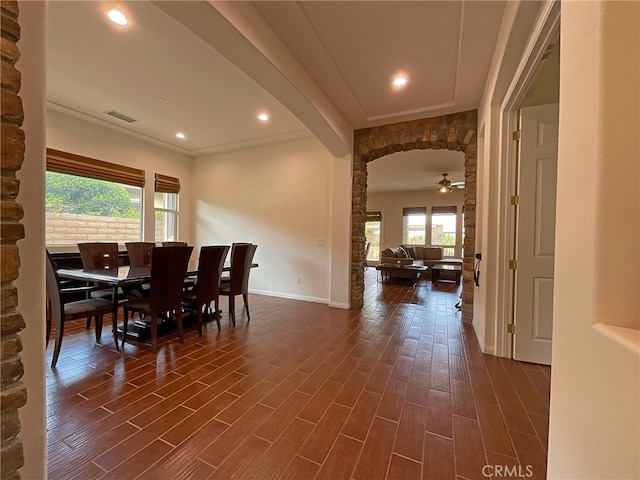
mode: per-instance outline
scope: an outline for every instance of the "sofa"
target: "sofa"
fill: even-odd
[[[381,255],[381,264],[388,264],[413,265],[421,265],[431,267],[437,264],[450,265],[458,265],[462,266],[463,263],[461,259],[451,258],[443,258],[441,247],[434,247],[422,245],[400,245],[384,249]],[[394,271],[392,276],[397,277],[413,277],[413,272]]]

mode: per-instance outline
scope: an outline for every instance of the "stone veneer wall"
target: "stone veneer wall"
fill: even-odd
[[[25,150],[25,136],[21,126],[24,118],[21,98],[18,94],[21,86],[21,74],[14,66],[20,55],[17,45],[20,35],[20,27],[18,23],[18,1],[1,0],[0,4],[1,30],[1,99],[0,199],[0,284],[1,298],[0,321],[0,379],[1,459],[0,476],[3,480],[20,478],[19,470],[24,464],[22,440],[19,435],[21,427],[17,410],[26,404],[27,392],[22,380],[24,369],[20,355],[22,344],[18,334],[25,326],[23,316],[17,311],[18,293],[13,283],[19,276],[20,257],[16,242],[24,236],[24,227],[20,221],[23,216],[22,206],[16,202],[20,184],[15,174],[22,166]]]
[[[388,154],[416,149],[445,149],[464,152],[465,158],[465,193],[464,204],[465,226],[463,265],[462,318],[466,321],[471,321],[473,317],[473,301],[474,287],[473,278],[475,239],[476,195],[477,139],[477,110],[448,115],[356,130],[354,134],[354,154],[352,200],[352,250],[351,273],[351,307],[360,309],[363,305],[365,260],[364,255],[365,246],[364,219],[367,201],[367,163]]]

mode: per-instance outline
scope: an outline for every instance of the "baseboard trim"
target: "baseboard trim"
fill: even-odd
[[[346,309],[350,309],[350,304],[346,303],[338,302],[329,302],[329,307],[333,308]]]
[[[280,292],[269,291],[265,290],[258,290],[250,289],[249,292],[255,294],[282,298],[296,300],[305,301],[315,303],[329,304],[329,299],[325,298],[315,297],[300,295],[289,294]]]
[[[481,351],[485,354],[493,355],[494,356],[496,355],[494,346],[491,346],[481,345]]]

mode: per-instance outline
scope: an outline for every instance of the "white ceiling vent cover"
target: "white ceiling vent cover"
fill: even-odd
[[[104,113],[126,122],[131,123],[138,121],[138,120],[128,116],[120,112],[113,110],[109,110],[105,112]]]

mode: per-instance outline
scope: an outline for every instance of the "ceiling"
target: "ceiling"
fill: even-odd
[[[326,129],[343,130],[342,143],[349,144],[353,129],[451,113],[478,108],[500,28],[505,2],[461,1],[257,2],[114,2],[101,0],[90,2],[49,1],[47,96],[50,108],[109,126],[191,156],[289,140],[314,135],[327,145],[317,119],[323,117]],[[457,169],[443,167],[441,156],[452,152],[421,151],[403,155],[412,166],[396,170],[409,173],[404,182],[417,182],[424,175],[434,178]],[[117,5],[129,18],[129,26],[118,27],[106,18],[107,10]],[[410,81],[400,90],[391,86],[392,76],[403,72]],[[112,109],[138,120],[128,124],[104,113]],[[398,172],[387,171],[382,175],[395,185],[402,183]],[[263,111],[270,115],[269,122],[260,122],[256,116]],[[176,132],[184,132],[186,139],[175,138]],[[422,163],[416,159],[433,158],[432,162]]]
[[[372,193],[421,190],[426,189],[435,189],[439,187],[438,182],[443,179],[442,173],[448,173],[447,178],[453,183],[464,182],[464,153],[455,151],[443,150],[413,150],[405,152],[399,152],[379,158],[367,164],[367,192]]]

